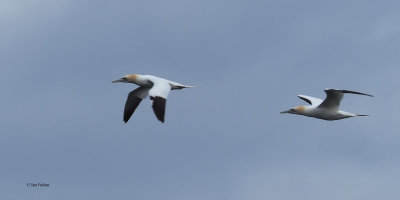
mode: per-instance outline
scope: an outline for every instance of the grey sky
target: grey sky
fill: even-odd
[[[398,115],[400,97],[398,90],[400,69],[400,28],[398,24],[400,17],[398,1],[295,1],[195,0],[99,1],[51,0],[23,1],[2,0],[0,8],[0,63],[1,119],[0,150],[1,168],[0,199],[219,199],[302,199],[348,200],[359,199],[398,199],[400,138],[400,127]],[[152,74],[199,88],[172,91],[167,102],[166,124],[157,122],[148,100],[143,101],[127,125],[122,122],[122,112],[127,94],[137,86],[129,84],[113,84],[110,82],[128,73]],[[299,93],[324,99],[324,88],[348,89],[374,94],[374,98],[355,95],[345,95],[342,107],[346,111],[373,115],[330,122],[293,115],[279,115],[280,111],[306,103],[296,97]],[[30,182],[50,183],[50,188],[30,188],[25,185]]]

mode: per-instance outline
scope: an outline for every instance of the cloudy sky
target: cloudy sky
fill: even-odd
[[[400,48],[399,1],[379,1],[343,0],[336,1],[296,0],[267,1],[249,0],[121,0],[114,1],[73,0],[0,0],[0,109],[1,130],[0,139],[0,199],[97,199],[240,200],[244,199],[355,200],[398,199],[400,179],[400,123],[396,111],[400,111],[399,100]],[[155,119],[149,100],[143,101],[127,125],[121,119],[127,93],[137,86],[130,84],[112,84],[111,81],[130,73],[151,74],[186,84],[200,87],[171,92],[167,103],[166,120],[164,125]],[[280,111],[306,103],[296,97],[300,93],[324,99],[323,88],[349,89],[374,94],[374,98],[355,95],[346,95],[342,104],[343,110],[372,116],[333,121],[326,121],[294,115],[280,115]],[[27,183],[47,183],[51,186],[43,188],[27,187]]]

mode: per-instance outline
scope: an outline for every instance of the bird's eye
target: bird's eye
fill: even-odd
[[[296,110],[294,109],[289,109],[293,112],[296,112]]]
[[[127,80],[126,77],[122,77],[121,79],[123,80]]]

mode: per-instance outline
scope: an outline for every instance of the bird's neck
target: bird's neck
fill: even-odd
[[[146,78],[141,76],[137,76],[137,77],[134,78],[136,79],[131,80],[131,83],[133,83],[140,86],[147,87],[152,87],[153,83],[149,80]]]

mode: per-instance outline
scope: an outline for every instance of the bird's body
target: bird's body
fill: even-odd
[[[304,95],[299,95],[297,96],[312,105],[307,106],[298,106],[286,111],[280,113],[286,113],[302,115],[321,119],[326,120],[338,120],[351,117],[362,116],[366,116],[368,115],[356,114],[351,113],[345,111],[339,110],[339,106],[342,99],[344,93],[349,93],[369,96],[373,96],[368,94],[357,92],[346,90],[326,89],[325,91],[327,95],[326,99],[324,100]]]
[[[133,83],[139,86],[138,88],[130,92],[127,99],[124,112],[124,119],[125,123],[127,122],[137,107],[143,99],[150,95],[150,100],[153,100],[152,106],[155,114],[160,121],[164,123],[166,100],[168,97],[170,90],[174,90],[193,87],[194,86],[188,86],[152,75],[129,74],[117,80],[113,81],[113,83],[120,82],[129,83]]]
[[[340,110],[335,110],[324,108],[323,108],[316,106],[303,106],[303,108],[302,108],[297,107],[298,111],[298,113],[291,113],[293,114],[297,114],[306,116],[311,117],[327,120],[337,120],[352,117],[358,116],[355,114]]]
[[[131,82],[139,86],[150,88],[153,87],[154,83],[168,83],[170,86],[172,91],[173,90],[185,88],[191,87],[193,86],[188,86],[175,82],[162,78],[156,76],[150,75],[146,75],[133,74],[125,76],[131,81]]]

